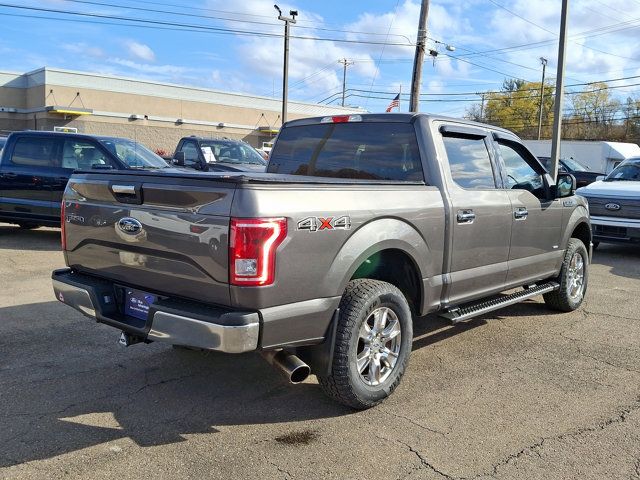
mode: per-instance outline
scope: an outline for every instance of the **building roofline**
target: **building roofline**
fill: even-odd
[[[46,77],[47,73],[57,73],[87,77],[96,77],[109,80],[115,80],[131,82],[152,86],[176,88],[181,90],[222,95],[228,96],[233,98],[252,99],[271,101],[279,101],[280,99],[276,98],[246,93],[241,93],[188,85],[182,85],[174,83],[131,77],[102,73],[73,70],[44,66],[24,73],[3,71],[0,71],[0,74],[7,74],[18,75],[27,77],[39,74],[45,72],[45,84],[49,83]],[[334,108],[338,110],[357,112],[363,112],[363,109],[354,107],[330,106],[321,104],[305,102],[294,100],[289,100],[288,103],[303,106],[317,107],[317,106]]]

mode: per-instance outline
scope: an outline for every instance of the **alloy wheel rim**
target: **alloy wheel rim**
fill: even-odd
[[[396,365],[400,353],[402,332],[400,322],[395,312],[387,307],[379,307],[372,312],[362,324],[359,333],[357,349],[357,367],[360,378],[366,385],[377,386],[381,384],[390,376]]]
[[[575,252],[571,258],[568,267],[567,292],[569,296],[572,300],[577,300],[582,297],[584,290],[585,268],[584,258],[580,252]]]

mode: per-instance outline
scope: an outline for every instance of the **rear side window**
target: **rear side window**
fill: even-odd
[[[273,173],[370,180],[424,181],[415,132],[413,125],[401,123],[338,123],[288,127],[282,131],[274,146],[267,171]]]
[[[443,140],[453,180],[461,187],[469,189],[496,189],[492,165],[484,138],[475,138],[448,136],[444,136]]]
[[[57,150],[57,142],[55,138],[22,137],[17,139],[14,146],[11,162],[15,165],[46,167],[56,167],[58,162],[56,154]]]

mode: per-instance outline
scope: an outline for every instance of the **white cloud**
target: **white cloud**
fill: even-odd
[[[149,62],[153,62],[155,59],[155,53],[148,45],[137,42],[132,40],[125,41],[125,45],[128,51],[129,55],[139,60],[143,60]]]
[[[66,51],[78,55],[86,56],[94,58],[101,58],[105,56],[104,51],[100,48],[95,46],[89,45],[83,42],[78,43],[70,43],[62,45],[62,48]]]

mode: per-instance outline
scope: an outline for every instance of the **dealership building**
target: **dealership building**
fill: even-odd
[[[80,133],[126,137],[136,139],[151,148],[172,153],[180,137],[193,135],[217,138],[225,137],[245,140],[256,147],[274,138],[281,123],[281,100],[272,98],[100,74],[79,72],[46,67],[26,73],[0,72],[0,132],[5,135],[12,131],[29,129],[38,130],[76,129]],[[359,109],[288,101],[288,120],[305,117],[337,114],[360,113]]]

